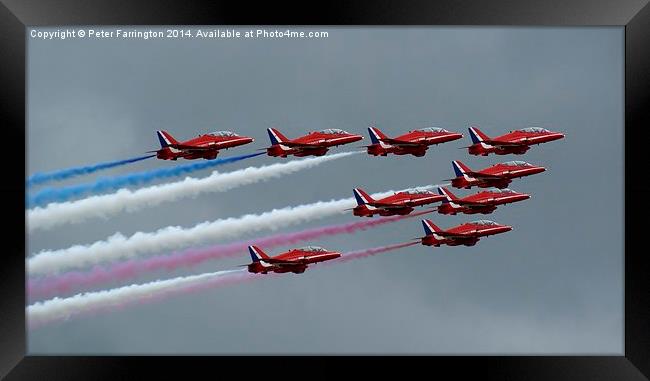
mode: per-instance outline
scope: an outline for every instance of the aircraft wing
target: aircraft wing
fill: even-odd
[[[474,234],[470,233],[452,233],[443,231],[441,232],[435,232],[434,234],[450,239],[461,239],[472,238]]]
[[[424,144],[401,140],[390,138],[385,138],[380,140],[382,141],[392,145],[407,147],[416,147],[421,146]]]
[[[475,172],[467,172],[467,175],[478,179],[493,180],[498,180],[503,179],[503,177],[498,175],[484,174],[485,173]]]
[[[369,205],[386,209],[401,209],[410,207],[404,204],[379,203],[375,202],[374,202],[372,203],[368,203]]]
[[[456,204],[465,206],[470,207],[482,207],[490,205],[488,203],[480,202],[475,202],[459,200],[453,200],[452,202]]]
[[[172,145],[172,147],[178,149],[188,151],[198,151],[202,152],[205,151],[209,151],[217,149],[218,148],[214,146],[210,147],[204,147],[188,145],[176,144],[177,145]]]
[[[301,143],[286,141],[288,142],[281,142],[280,144],[288,147],[304,149],[317,149],[322,148],[325,146],[319,144]]]
[[[261,260],[261,261],[272,264],[281,266],[285,266],[298,265],[303,264],[303,259],[287,260],[278,259],[270,258],[266,258]]]
[[[513,142],[494,140],[484,140],[485,143],[494,146],[516,147],[528,146],[528,144],[524,142]]]
[[[484,204],[470,203],[472,204],[468,204],[464,205],[465,207],[472,208],[481,209],[479,208],[484,208],[497,207],[489,204]]]

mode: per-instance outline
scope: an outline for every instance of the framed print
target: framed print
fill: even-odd
[[[2,272],[0,373],[10,379],[58,377],[65,379],[126,378],[137,368],[225,364],[223,356],[244,363],[266,356],[298,356],[305,373],[328,362],[358,358],[368,370],[380,356],[417,356],[423,367],[474,370],[495,379],[644,379],[648,373],[648,282],[643,247],[643,139],[647,118],[649,9],[645,2],[435,2],[319,4],[300,16],[303,5],[248,5],[223,2],[167,2],[153,7],[146,3],[7,1],[2,4],[2,86],[6,144],[5,235],[9,243]],[[273,358],[285,367],[297,358]]]

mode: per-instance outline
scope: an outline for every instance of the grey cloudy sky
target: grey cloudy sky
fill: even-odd
[[[460,159],[476,170],[501,161],[521,159],[548,167],[545,173],[514,181],[510,188],[533,194],[530,200],[502,207],[486,218],[515,226],[512,232],[483,239],[474,247],[409,248],[335,266],[315,267],[301,275],[289,275],[192,294],[45,327],[27,334],[30,354],[205,354],[242,353],[621,354],[623,350],[623,27],[587,28],[328,28],[328,39],[254,39],[50,40],[28,39],[28,173],[132,157],[158,147],[155,129],[165,129],[181,140],[212,130],[229,128],[257,139],[252,145],[227,152],[228,156],[268,146],[265,128],[275,125],[289,137],[320,128],[341,128],[367,136],[366,127],[374,122],[390,136],[413,128],[433,125],[464,133],[465,139],[432,148],[424,158],[356,156],[331,162],[312,170],[223,193],[205,195],[110,218],[30,234],[27,250],[57,249],[101,240],[118,231],[128,235],[171,225],[190,227],[197,223],[333,198],[351,197],[354,185],[373,192],[439,182],[452,176],[451,160]],[[524,156],[472,157],[457,147],[468,146],[467,125],[476,123],[491,135],[521,127],[540,126],[567,133],[566,139],[533,148]],[[318,240],[310,243],[344,251],[396,243],[424,234],[418,217],[356,234]],[[151,274],[134,282],[226,269],[250,260],[244,251],[239,258],[207,262],[195,268]],[[106,175],[173,166],[179,163],[150,160],[102,173]],[[443,228],[482,217],[432,215],[432,219]],[[225,171],[280,161],[264,156],[219,169]],[[355,221],[351,215],[310,222],[306,227]],[[90,175],[64,184],[93,180]]]

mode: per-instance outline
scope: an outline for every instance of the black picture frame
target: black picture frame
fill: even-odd
[[[25,120],[25,63],[26,27],[64,25],[336,25],[529,25],[565,26],[612,25],[625,26],[625,169],[625,238],[625,354],[621,356],[552,356],[420,357],[417,363],[423,368],[412,371],[433,375],[451,371],[455,378],[472,373],[483,379],[525,380],[644,380],[650,373],[650,267],[644,259],[643,234],[648,225],[642,222],[645,216],[642,197],[650,190],[634,177],[644,175],[646,132],[650,125],[645,107],[650,99],[650,7],[647,0],[578,0],[406,1],[368,1],[281,3],[273,1],[257,4],[229,1],[194,1],[170,0],[154,2],[135,0],[71,0],[57,1],[35,0],[2,0],[0,7],[0,109],[7,177],[0,184],[4,219],[2,237],[6,244],[0,274],[0,378],[15,379],[132,379],[137,371],[149,376],[152,367],[170,377],[174,369],[186,378],[191,374],[198,376],[199,370],[212,372],[225,361],[207,357],[82,357],[26,356],[24,255],[26,238],[24,205],[26,169],[25,154],[20,147],[26,147]],[[269,368],[291,369],[303,365],[310,373],[341,375],[332,366],[332,359],[305,357],[299,360],[275,359],[268,361],[244,359],[237,367],[260,367],[260,376]],[[359,358],[339,359],[363,374],[373,370],[381,372],[387,363],[381,360],[382,369]],[[255,372],[254,368],[243,368],[242,374]],[[190,365],[194,373],[185,372]]]

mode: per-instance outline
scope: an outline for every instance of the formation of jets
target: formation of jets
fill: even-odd
[[[457,140],[463,137],[462,133],[452,132],[440,127],[426,127],[409,131],[391,139],[375,126],[367,128],[372,144],[365,146],[368,154],[373,156],[402,155],[424,156],[430,146]],[[201,135],[186,141],[180,142],[167,132],[160,129],[157,134],[161,147],[156,153],[158,158],[163,160],[192,159],[215,159],[221,149],[226,149],[251,143],[255,139],[229,131],[217,131]],[[289,156],[303,157],[308,156],[323,156],[333,147],[349,144],[364,139],[361,135],[355,134],[336,128],[312,131],[305,135],[294,139],[289,139],[276,128],[267,128],[271,146],[264,149],[269,156],[285,158]],[[466,147],[471,155],[479,155],[486,156],[492,153],[499,155],[513,154],[522,155],[532,146],[564,138],[564,134],[537,127],[522,128],[491,139],[474,125],[468,129],[473,144]]]
[[[459,160],[453,160],[452,167],[456,177],[449,179],[452,187],[460,189],[490,188],[468,196],[458,197],[444,186],[438,187],[437,192],[419,189],[401,191],[376,200],[360,188],[354,188],[353,193],[358,205],[351,209],[354,216],[362,217],[408,215],[417,208],[441,202],[434,210],[443,215],[472,214],[491,214],[498,206],[530,199],[531,195],[507,189],[512,180],[544,172],[546,168],[519,160],[503,162],[477,171],[471,169]],[[313,131],[294,139],[287,138],[277,128],[267,128],[271,145],[264,149],[269,157],[290,157],[323,156],[333,147],[349,144],[363,139],[363,136],[335,128]],[[461,139],[462,134],[437,127],[429,127],[412,130],[393,138],[389,137],[376,127],[368,127],[371,144],[363,147],[370,156],[407,155],[423,157],[430,146]],[[161,147],[155,152],[159,159],[167,160],[188,159],[215,159],[221,150],[252,143],[255,139],[229,131],[219,131],[208,133],[180,143],[166,131],[156,131]],[[472,145],[465,147],[470,155],[487,156],[492,153],[498,155],[524,155],[532,146],[564,138],[565,134],[538,127],[521,128],[491,139],[476,126],[472,126],[468,128]],[[292,249],[271,257],[256,246],[248,246],[252,263],[245,265],[250,273],[303,273],[310,264],[339,258],[342,253],[313,246]],[[422,223],[426,235],[416,239],[426,246],[474,246],[482,237],[508,232],[514,228],[488,220],[480,220],[464,223],[446,230],[441,229],[430,220],[424,219]]]

